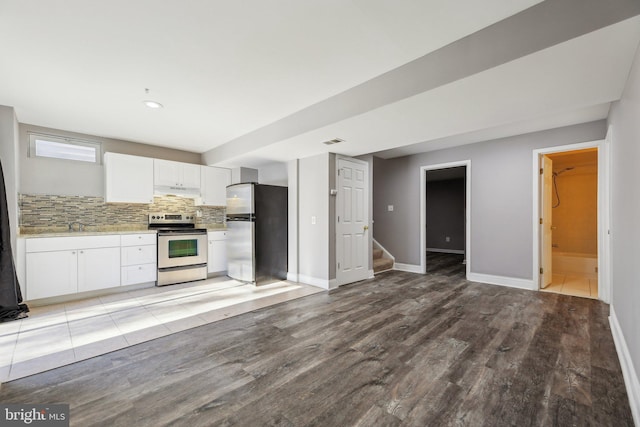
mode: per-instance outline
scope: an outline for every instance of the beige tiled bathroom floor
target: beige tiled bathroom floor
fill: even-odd
[[[597,276],[575,273],[571,273],[565,274],[561,273],[555,274],[552,275],[552,283],[541,291],[543,291],[563,294],[567,295],[584,297],[596,299],[598,298],[598,283]]]
[[[161,287],[153,287],[65,303],[31,308],[28,318],[0,324],[0,383],[24,377],[173,333],[282,302],[324,291],[316,287],[284,281],[258,287],[221,277],[197,282]]]

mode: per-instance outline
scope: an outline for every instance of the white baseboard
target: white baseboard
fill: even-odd
[[[635,425],[640,426],[640,381],[633,365],[632,359],[614,309],[614,305],[611,305],[609,318],[611,330],[622,371],[631,410]]]
[[[530,290],[536,290],[533,280],[500,276],[491,275],[479,273],[474,273],[472,271],[466,279],[470,281],[483,283],[503,286],[516,288]]]
[[[374,270],[372,269],[368,271],[368,279],[370,279],[374,278]]]
[[[337,281],[334,279],[329,280],[325,279],[322,279],[304,275],[297,275],[297,279],[296,282],[318,287],[329,290],[329,289],[333,289],[337,287]]]
[[[295,282],[299,282],[298,278],[299,278],[297,273],[288,272],[287,275],[287,280],[290,281]]]
[[[426,248],[427,253],[428,252],[444,253],[459,254],[465,254],[465,250],[449,249],[430,248]]]
[[[422,269],[420,265],[416,265],[399,263],[395,262],[393,268],[395,270],[422,274]]]

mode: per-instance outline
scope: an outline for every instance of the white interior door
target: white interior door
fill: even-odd
[[[542,154],[541,159],[541,187],[542,191],[541,204],[540,238],[541,244],[541,261],[540,288],[544,288],[551,284],[552,280],[552,217],[553,195],[552,191],[553,181],[553,161],[547,156]]]
[[[368,163],[339,157],[338,162],[338,176],[337,183],[338,191],[336,203],[337,218],[336,229],[336,254],[337,258],[336,279],[339,285],[364,280],[369,277],[368,242],[369,219],[368,202],[369,186]]]

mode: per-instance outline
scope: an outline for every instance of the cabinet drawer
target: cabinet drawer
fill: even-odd
[[[121,238],[122,246],[128,246],[151,245],[156,245],[156,233],[144,233],[142,234],[130,234],[122,235]]]
[[[153,245],[131,246],[121,247],[121,258],[122,266],[127,266],[141,264],[155,263],[157,255],[156,246],[155,244]]]
[[[147,264],[122,267],[121,272],[121,283],[123,286],[156,281],[157,277],[157,268],[155,263],[151,264]]]
[[[27,253],[68,250],[81,249],[89,249],[113,247],[120,247],[120,235],[102,235],[100,236],[83,236],[61,237],[35,238],[26,239],[26,243],[25,247]]]

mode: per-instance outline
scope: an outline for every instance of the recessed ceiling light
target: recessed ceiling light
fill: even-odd
[[[322,142],[324,143],[322,144],[329,145],[336,144],[342,142],[344,142],[344,140],[339,138],[334,138],[334,139]]]
[[[155,101],[147,100],[142,102],[148,107],[154,109],[163,108],[163,105]]]

